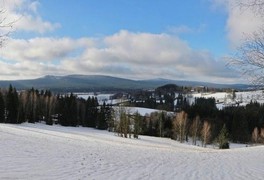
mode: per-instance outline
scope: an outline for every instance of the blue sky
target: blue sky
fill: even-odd
[[[225,13],[219,11],[215,11],[209,1],[203,0],[199,1],[195,0],[182,1],[168,0],[167,1],[161,0],[152,1],[154,0],[135,0],[131,1],[119,0],[110,0],[106,1],[100,0],[95,1],[91,0],[71,2],[72,1],[51,0],[41,1],[40,12],[43,18],[51,22],[59,22],[62,26],[56,31],[51,34],[60,37],[68,36],[78,38],[86,36],[89,37],[94,37],[110,35],[122,30],[127,30],[132,32],[165,33],[177,35],[189,42],[191,47],[211,50],[218,54],[226,53],[227,39],[225,36],[225,26],[226,18]],[[174,32],[177,28],[185,27],[185,33],[183,28],[181,32]],[[218,44],[212,42],[212,37],[217,43]]]
[[[241,44],[245,34],[253,32],[263,20],[256,17],[249,11],[241,13],[234,5],[235,0],[191,0],[185,1],[165,0],[135,0],[131,1],[125,0],[78,0],[74,1],[56,0],[16,0],[12,1],[0,0],[5,13],[0,16],[5,17],[10,21],[18,19],[14,25],[13,32],[0,51],[0,79],[24,79],[41,77],[47,75],[88,74],[100,74],[135,79],[167,78],[171,79],[203,81],[222,83],[235,83],[244,82],[237,73],[226,67],[225,56],[231,53],[235,48]],[[4,32],[10,29],[0,30]]]

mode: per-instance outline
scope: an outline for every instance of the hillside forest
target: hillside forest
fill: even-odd
[[[138,112],[132,113],[122,103],[118,106],[112,106],[105,104],[99,105],[97,99],[91,96],[87,99],[79,98],[72,93],[68,94],[52,94],[51,91],[37,90],[33,88],[28,90],[18,92],[11,84],[8,89],[1,89],[0,94],[0,123],[7,123],[18,124],[26,122],[31,123],[44,122],[48,125],[59,124],[63,126],[79,126],[95,128],[103,130],[115,131],[118,135],[126,138],[131,137],[137,138],[141,135],[156,136],[170,138],[183,142],[190,142],[195,146],[199,140],[204,147],[209,144],[215,144],[221,148],[229,148],[229,142],[242,143],[264,143],[264,106],[256,102],[252,102],[245,106],[236,106],[226,107],[220,110],[216,106],[215,99],[196,98],[193,104],[186,104],[175,112],[162,110],[141,116]]]

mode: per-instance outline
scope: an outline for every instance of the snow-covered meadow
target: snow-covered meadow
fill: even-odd
[[[249,91],[237,92],[235,93],[235,97],[233,97],[232,93],[223,92],[207,93],[197,93],[187,94],[187,102],[188,100],[189,104],[193,104],[195,102],[195,98],[201,98],[199,97],[208,98],[213,98],[215,99],[217,104],[216,105],[218,109],[222,109],[225,107],[231,106],[239,103],[240,106],[244,106],[250,103],[251,102],[257,102],[263,104],[264,102],[264,91],[262,90],[258,90],[254,91]]]
[[[0,179],[68,179],[156,179],[242,179],[263,179],[264,175],[263,162],[264,164],[264,147],[262,146],[224,150],[211,149],[182,144],[172,140],[161,138],[142,136],[138,140],[121,138],[112,133],[88,128],[76,127],[49,126],[42,124],[30,124],[26,123],[21,125],[0,124]]]

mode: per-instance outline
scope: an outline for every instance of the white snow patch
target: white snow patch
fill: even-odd
[[[226,150],[205,149],[198,147],[182,144],[169,139],[141,136],[139,140],[121,138],[110,132],[78,127],[47,126],[42,124],[26,124],[19,125],[0,124],[0,179],[54,179],[58,180],[73,179],[196,179],[262,179],[264,176],[263,164],[264,160],[264,146]]]

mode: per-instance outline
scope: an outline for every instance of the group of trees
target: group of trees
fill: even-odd
[[[196,99],[195,103],[191,106],[185,107],[184,111],[188,114],[190,127],[192,127],[193,122],[197,121],[197,116],[199,116],[199,120],[203,125],[205,121],[210,124],[211,128],[211,135],[210,141],[217,139],[220,132],[223,134],[228,134],[229,139],[234,142],[248,143],[253,142],[263,142],[264,114],[263,115],[264,109],[264,105],[256,102],[252,102],[245,106],[236,106],[226,107],[222,110],[218,110],[213,99],[198,98],[200,99]],[[258,141],[254,141],[253,135],[255,130],[255,136]],[[224,132],[221,131],[224,127]]]
[[[3,89],[0,91],[0,123],[21,123],[26,122],[33,123],[37,122],[42,121],[49,125],[56,123],[60,124],[64,126],[78,126],[91,127],[101,129],[107,129],[112,114],[111,107],[104,104],[100,107],[97,100],[95,97],[90,97],[86,100],[79,98],[72,94],[58,94],[54,95],[49,91],[40,91],[33,88],[29,90],[17,92],[17,90],[10,85],[7,91]]]
[[[139,134],[162,137],[168,137],[183,142],[190,141],[196,146],[198,140],[205,146],[210,143],[217,143],[220,148],[228,148],[228,141],[244,143],[264,143],[264,105],[254,102],[244,106],[227,107],[222,110],[217,110],[214,99],[197,98],[194,104],[186,106],[182,111],[175,114],[162,111],[149,114],[142,116],[138,113],[131,113],[129,109],[122,106],[113,108],[105,104],[99,106],[97,99],[91,96],[86,100],[81,98],[77,98],[74,94],[58,94],[54,95],[49,91],[41,91],[33,89],[17,92],[17,90],[11,86],[6,90],[2,89],[0,92],[0,123],[17,123],[28,122],[33,123],[43,121],[49,125],[56,123],[66,126],[80,126],[97,128],[104,130],[106,129],[117,132],[121,137],[131,137],[138,138]]]
[[[108,126],[108,128],[114,130],[119,136],[127,138],[127,137],[131,138],[132,136],[137,139],[142,132],[142,116],[137,112],[131,114],[129,109],[122,106],[119,106],[114,112],[113,110],[113,115],[111,121],[111,126]]]
[[[19,118],[18,108],[19,104],[18,94],[16,90],[16,89],[11,86],[10,86],[8,91],[0,91],[0,122],[3,123],[17,123]]]
[[[200,140],[202,146],[204,147],[208,144],[214,142],[212,143],[217,143],[221,149],[229,148],[228,135],[228,133],[225,125],[223,126],[221,131],[215,136],[213,136],[212,129],[212,124],[208,120],[204,120],[202,121],[198,115],[193,119],[188,118],[188,114],[186,112],[182,111],[178,113],[177,113],[176,117],[173,120],[173,126],[172,130],[173,130],[172,138],[181,142],[182,143],[186,141],[189,141],[189,138],[193,139],[191,140],[193,145],[197,145],[197,141]]]
[[[146,114],[145,116],[140,115],[138,112],[131,113],[130,108],[128,107],[119,106],[114,112],[113,119],[112,118],[113,123],[112,128],[119,136],[127,138],[127,137],[131,137],[138,138],[140,134],[141,135],[155,136],[160,137],[171,137],[172,125],[172,116],[165,112],[154,112],[150,114]]]
[[[245,106],[237,106],[227,107],[221,110],[216,107],[215,99],[211,98],[207,99],[203,98],[197,98],[194,103],[195,104],[185,106],[183,111],[174,114],[163,111],[159,112],[155,112],[141,116],[137,114],[132,114],[124,108],[118,113],[118,118],[114,118],[115,125],[116,125],[114,129],[123,137],[131,137],[134,132],[137,138],[139,134],[160,137],[168,137],[183,142],[188,141],[195,145],[198,145],[198,139],[202,146],[204,146],[211,143],[216,144],[221,148],[229,148],[229,142],[244,143],[264,143],[264,105],[260,104],[256,102],[252,102]],[[135,119],[140,119],[139,121],[135,121]]]
[[[162,137],[168,137],[183,142],[188,141],[195,145],[198,145],[198,139],[202,146],[206,146],[208,144],[217,144],[221,148],[229,148],[229,142],[246,143],[264,143],[264,105],[260,104],[256,102],[252,102],[245,106],[239,106],[227,107],[221,110],[217,109],[214,99],[197,98],[194,104],[185,106],[184,110],[175,114],[164,112],[154,112],[148,115],[147,113],[144,117],[139,116],[140,122],[136,125],[134,120],[136,116],[135,114],[131,114],[127,111],[123,110],[115,120],[116,124],[116,130],[121,136],[126,137],[134,133],[134,126],[137,126],[136,136],[138,137],[138,134]]]
[[[232,140],[229,135],[226,125],[221,122],[221,127],[216,127],[219,125],[213,123],[215,122],[209,119],[213,118],[201,118],[197,115],[192,119],[186,112],[182,111],[175,114],[173,113],[169,113],[164,111],[156,112],[142,116],[138,113],[130,113],[129,108],[125,108],[121,106],[117,109],[113,119],[114,125],[114,130],[119,136],[127,138],[133,136],[137,139],[139,134],[143,135],[172,138],[179,141],[182,143],[188,141],[192,142],[193,145],[198,145],[197,141],[199,140],[202,144],[201,145],[205,147],[206,145],[211,143],[218,144],[220,148],[229,148],[229,140]]]

